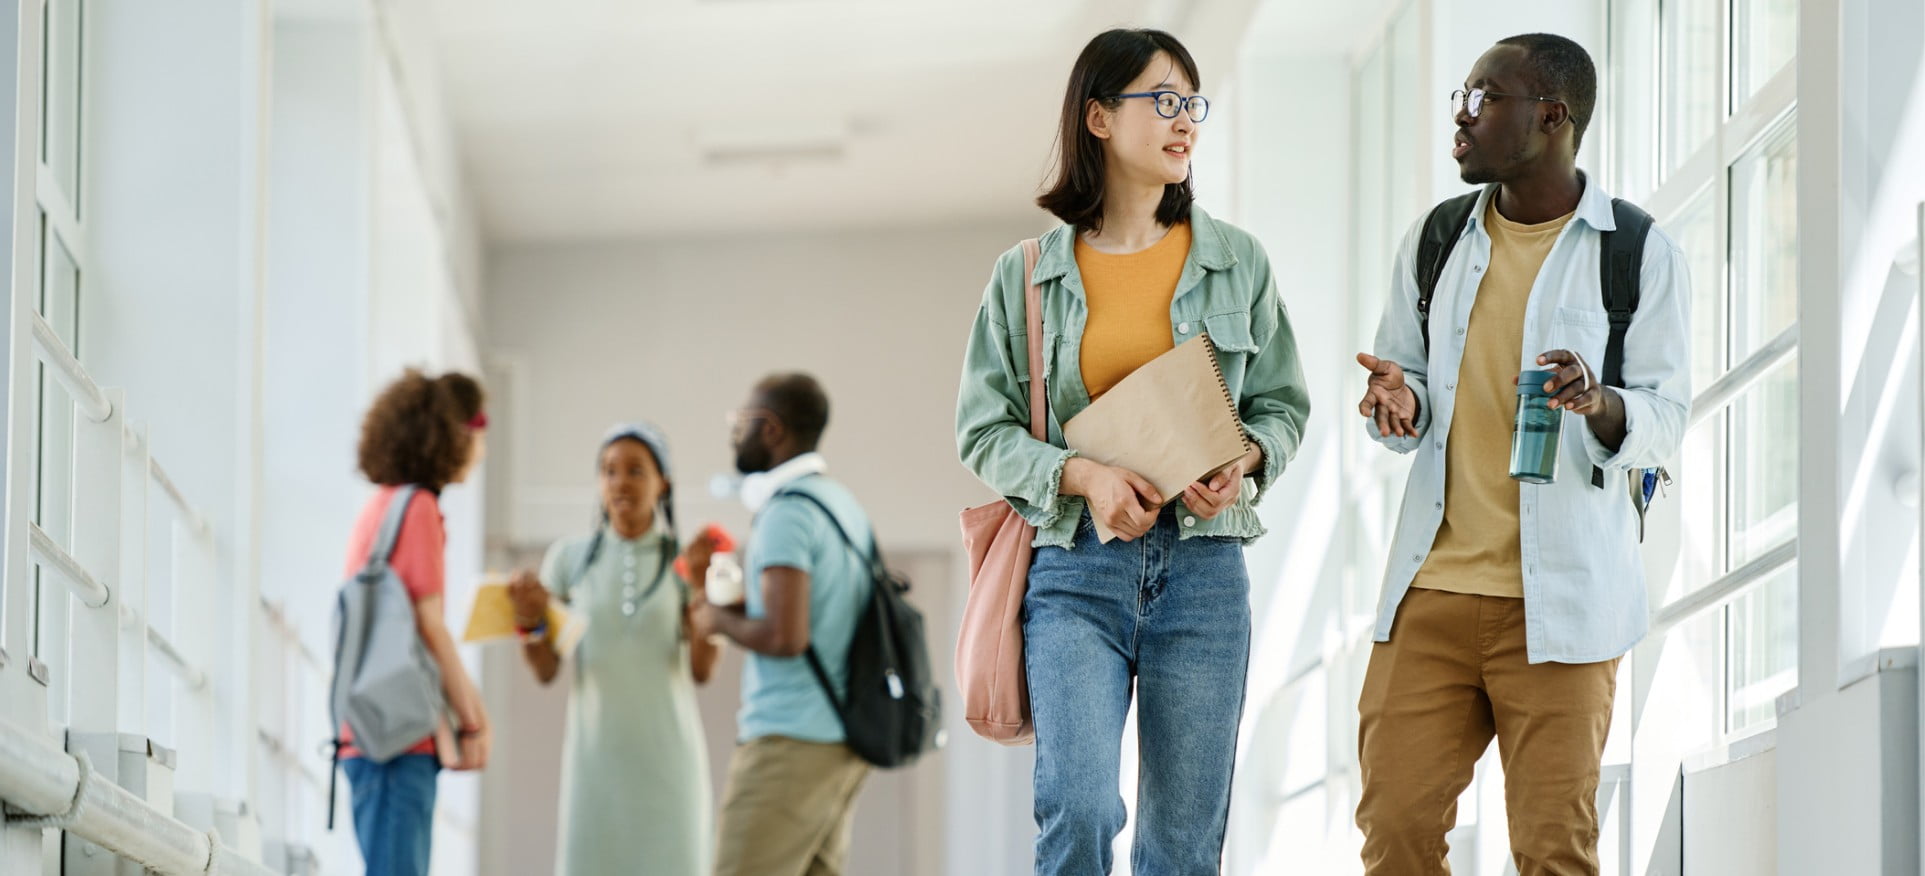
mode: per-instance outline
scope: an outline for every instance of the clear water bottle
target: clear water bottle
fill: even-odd
[[[1532,370],[1519,373],[1516,391],[1516,407],[1509,477],[1524,483],[1547,484],[1555,482],[1560,435],[1564,411],[1549,407],[1550,395],[1543,387],[1555,376],[1553,372]]]

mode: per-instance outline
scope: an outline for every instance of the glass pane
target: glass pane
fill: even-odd
[[[1778,366],[1733,404],[1731,568],[1740,567],[1796,535],[1798,487],[1798,361],[1795,357]]]
[[[1671,714],[1655,717],[1651,702],[1647,701],[1640,729],[1648,731],[1655,721],[1661,722],[1670,750],[1683,752],[1703,750],[1717,744],[1722,728],[1726,726],[1722,699],[1726,691],[1724,665],[1726,624],[1723,610],[1714,610],[1687,621],[1680,626],[1682,641],[1668,642],[1661,658],[1651,698],[1658,700],[1660,686],[1668,689],[1657,705],[1659,709],[1671,708]]]
[[[78,210],[79,194],[82,45],[82,0],[47,0],[45,21],[42,161],[50,168],[68,203]]]
[[[74,440],[73,431],[74,404],[71,397],[41,364],[38,368],[34,469],[36,477],[34,519],[57,544],[70,545],[70,534]],[[66,249],[43,216],[41,224],[43,247],[38,307],[42,315],[76,354],[79,271]],[[62,638],[54,628],[65,623],[65,612],[42,610],[52,600],[65,600],[65,584],[36,568],[36,655],[49,659],[39,644],[59,642]]]
[[[1383,302],[1388,296],[1395,239],[1386,218],[1387,186],[1386,180],[1387,160],[1386,62],[1384,52],[1379,47],[1359,69],[1355,77],[1355,135],[1358,148],[1353,172],[1354,272],[1358,288],[1352,299],[1358,335],[1354,340],[1359,350],[1370,350]]]
[[[1778,127],[1732,168],[1731,226],[1733,311],[1732,358],[1736,363],[1794,323],[1798,314],[1797,276],[1798,264],[1795,126],[1789,122]]]
[[[1397,143],[1396,132],[1411,130],[1432,131],[1440,122],[1436,113],[1440,104],[1447,105],[1442,95],[1433,98],[1422,92],[1422,85],[1429,80],[1421,75],[1424,59],[1420,12],[1415,3],[1408,5],[1393,23],[1386,45],[1389,53],[1387,74],[1388,100],[1392,112],[1389,130],[1392,134],[1391,143]],[[1433,155],[1393,146],[1389,153],[1391,163],[1387,175],[1389,190],[1388,210],[1392,247],[1416,215],[1430,207],[1429,193],[1418,189],[1419,168],[1432,165]]]
[[[1752,96],[1796,54],[1798,11],[1796,0],[1735,0],[1734,46],[1736,52],[1733,67],[1736,86],[1734,90],[1735,104],[1741,104]]]
[[[1724,475],[1725,419],[1722,413],[1687,433],[1681,450],[1680,465],[1674,473],[1674,483],[1682,526],[1678,577],[1661,596],[1661,605],[1701,588],[1724,572],[1725,521],[1723,491],[1727,479]]]
[[[1692,393],[1701,393],[1725,372],[1725,297],[1723,248],[1716,224],[1716,207],[1712,190],[1708,189],[1691,200],[1674,221],[1666,224],[1687,257],[1690,274],[1692,360],[1691,365]]]
[[[1608,94],[1599,102],[1611,132],[1612,191],[1635,202],[1645,199],[1656,187],[1656,147],[1659,124],[1657,108],[1657,0],[1619,0],[1608,4],[1611,23]]]
[[[1779,570],[1732,603],[1726,610],[1730,637],[1727,730],[1734,733],[1775,720],[1775,698],[1797,685],[1798,586],[1797,567],[1795,562]]]
[[[1687,161],[1698,149],[1711,141],[1722,118],[1721,37],[1718,0],[1672,0],[1664,2],[1661,19],[1662,75],[1659,89],[1664,109],[1663,160],[1666,176]]]

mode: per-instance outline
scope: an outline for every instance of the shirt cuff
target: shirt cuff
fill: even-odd
[[[1638,427],[1641,421],[1649,415],[1649,401],[1637,393],[1617,388],[1612,388],[1621,401],[1624,412],[1625,435],[1617,451],[1611,451],[1595,434],[1587,420],[1581,429],[1584,448],[1587,456],[1596,467],[1607,470],[1624,471],[1643,466],[1636,465],[1636,460],[1642,455],[1641,438]]]

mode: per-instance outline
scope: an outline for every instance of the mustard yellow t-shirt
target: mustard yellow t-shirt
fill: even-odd
[[[1191,244],[1191,230],[1187,221],[1171,227],[1162,240],[1144,250],[1127,254],[1105,254],[1077,239],[1073,252],[1083,283],[1089,314],[1082,339],[1080,363],[1084,384],[1092,399],[1098,398],[1139,367],[1174,347],[1170,310],[1179,278]]]
[[[1514,381],[1520,369],[1526,307],[1539,270],[1572,214],[1541,224],[1525,226],[1502,217],[1493,196],[1484,221],[1492,239],[1491,260],[1477,292],[1470,315],[1446,453],[1445,512],[1431,551],[1410,586],[1458,593],[1517,598],[1523,597],[1518,483],[1508,476],[1516,398]]]

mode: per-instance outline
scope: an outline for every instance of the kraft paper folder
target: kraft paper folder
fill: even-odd
[[[481,642],[517,638],[519,633],[516,627],[513,607],[506,583],[484,583],[478,591],[462,638],[463,642]],[[571,654],[586,632],[586,618],[569,612],[559,600],[550,597],[547,622],[557,653],[566,656]]]
[[[1067,445],[1092,461],[1133,470],[1151,483],[1166,501],[1178,501],[1189,484],[1212,475],[1247,452],[1249,447],[1235,403],[1229,392],[1207,335],[1199,335],[1137,369],[1062,427]],[[1096,530],[1103,544],[1113,540],[1116,535],[1097,519]]]

